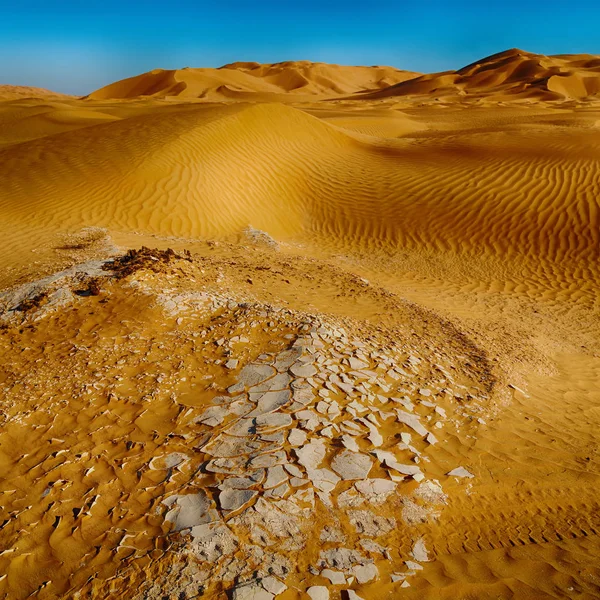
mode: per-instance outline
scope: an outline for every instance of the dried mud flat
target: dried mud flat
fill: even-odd
[[[245,258],[237,260],[231,247],[223,258],[144,249],[106,260],[94,260],[1,294],[4,415],[0,435],[2,479],[2,593],[11,598],[41,597],[229,598],[367,598],[424,592],[423,574],[449,557],[516,552],[524,545],[583,539],[596,534],[598,501],[583,485],[574,495],[532,498],[523,490],[506,491],[503,499],[474,495],[473,484],[483,476],[481,461],[467,451],[489,420],[496,416],[510,396],[528,396],[462,331],[443,319],[335,267],[322,265],[319,278],[340,290],[360,290],[382,317],[380,322],[299,310],[266,301],[259,277],[272,293],[270,278],[288,259],[273,249],[241,250]],[[315,286],[315,277],[299,262],[294,284],[300,286],[301,272]],[[246,281],[246,293],[234,282]],[[571,513],[559,514],[571,501]]]

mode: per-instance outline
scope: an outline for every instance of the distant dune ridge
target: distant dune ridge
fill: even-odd
[[[471,97],[496,101],[525,100],[555,101],[569,99],[579,100],[600,95],[600,56],[585,54],[548,56],[512,49],[479,60],[458,70],[421,75],[417,73],[384,66],[358,67],[336,65],[306,61],[290,61],[272,64],[261,64],[254,62],[235,62],[219,68],[188,68],[177,70],[158,69],[113,83],[91,93],[88,98],[99,100],[144,97],[218,100],[229,99],[257,99],[262,95],[265,101],[281,101],[284,97],[307,96],[335,97],[346,96],[370,100],[382,99],[395,96],[435,96],[441,98]]]
[[[54,92],[43,88],[27,86],[9,85],[4,85],[0,84],[0,100],[12,100],[26,98],[70,98],[71,96]]]
[[[459,70],[423,75],[362,96],[366,99],[379,99],[394,96],[406,96],[433,95],[441,97],[471,96],[498,100],[527,99],[548,101],[570,99],[581,99],[591,96],[597,96],[600,92],[600,56],[584,54],[548,56],[526,52],[518,49],[511,49],[485,58],[466,66]]]
[[[217,68],[187,68],[176,70],[166,70],[158,69],[113,83],[89,94],[90,99],[123,99],[141,96],[192,98],[202,98],[216,100],[262,94],[273,96],[284,94],[307,95],[346,95],[361,91],[378,90],[418,76],[418,73],[383,66],[361,67],[332,65],[307,61],[290,61],[274,64],[262,64],[251,62],[236,62]]]

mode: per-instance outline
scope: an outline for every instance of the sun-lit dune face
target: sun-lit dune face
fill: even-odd
[[[538,101],[552,101],[577,100],[596,96],[600,88],[600,60],[597,56],[583,55],[544,56],[513,49],[488,57],[454,72],[424,75],[368,95],[363,98],[372,99],[394,96],[420,96],[434,93],[436,97],[452,99],[457,97],[497,101],[534,99]]]
[[[15,600],[160,600],[168,598],[295,600],[329,594],[330,600],[498,598],[600,598],[600,456],[597,451],[600,426],[600,59],[592,55],[542,56],[511,49],[449,72],[420,75],[387,67],[349,67],[302,61],[267,64],[235,62],[216,69],[156,70],[108,85],[82,99],[12,87],[0,103],[0,596]]]
[[[86,108],[87,127],[0,149],[0,175],[4,184],[0,207],[6,221],[56,228],[81,224],[188,237],[230,235],[250,224],[281,239],[316,240],[323,244],[357,244],[364,247],[425,248],[469,254],[513,252],[525,256],[558,259],[592,258],[598,255],[598,218],[594,191],[600,184],[598,161],[600,147],[596,131],[576,127],[573,133],[553,127],[538,133],[525,126],[498,132],[492,116],[480,131],[427,135],[427,124],[396,113],[396,118],[339,114],[320,119],[299,109],[276,104],[178,107],[121,119]],[[391,137],[376,136],[387,127]],[[457,124],[470,117],[458,113]]]
[[[173,97],[191,99],[220,100],[230,98],[242,98],[286,101],[293,101],[294,95],[309,96],[328,96],[345,95],[362,91],[379,89],[417,76],[419,74],[390,67],[359,67],[334,65],[304,61],[289,61],[275,64],[263,64],[248,62],[231,63],[218,69],[194,68],[167,71],[157,70],[114,83],[89,94],[90,99],[122,99],[149,96],[160,98]]]

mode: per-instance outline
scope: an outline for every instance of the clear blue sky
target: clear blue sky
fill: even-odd
[[[578,52],[600,53],[600,0],[519,0],[413,0],[320,1],[268,0],[160,0],[83,1],[61,0],[0,0],[0,83],[40,86],[67,93],[84,94],[113,81],[156,68],[216,66],[237,60],[272,62],[303,59],[344,64],[383,64],[424,72],[454,69],[488,55],[512,47],[546,54]]]

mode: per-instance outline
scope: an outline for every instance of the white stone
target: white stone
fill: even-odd
[[[463,467],[459,467],[454,469],[447,473],[448,476],[451,476],[463,478],[472,478],[475,476]]]
[[[358,480],[366,478],[373,465],[371,458],[364,454],[357,453],[346,449],[336,455],[333,460],[331,465],[333,470],[345,480]]]
[[[288,479],[288,477],[283,466],[277,465],[278,466],[271,467],[267,469],[267,476],[266,480],[263,485],[263,488],[266,489],[274,488],[280,485]]]
[[[411,552],[412,555],[415,560],[421,562],[428,562],[429,558],[425,543],[423,538],[416,541]]]
[[[360,452],[360,448],[357,443],[355,438],[350,435],[345,434],[341,437],[341,441],[345,448],[354,452]]]
[[[311,600],[329,600],[329,596],[330,597],[328,588],[324,586],[312,586],[307,589],[307,593]]]
[[[299,429],[292,429],[288,436],[288,441],[290,445],[295,447],[302,446],[306,441],[307,437],[307,433]]]
[[[275,375],[276,371],[273,367],[267,365],[253,364],[249,364],[241,370],[238,376],[238,381],[248,387],[254,386],[266,380]]]
[[[270,576],[262,579],[261,583],[265,590],[271,593],[276,596],[282,593],[287,589],[287,585],[282,582],[274,577]]]
[[[304,364],[299,362],[295,362],[290,368],[290,372],[297,377],[306,377],[304,378],[313,377],[317,373],[317,369],[313,365],[309,364]]]
[[[270,414],[261,415],[257,417],[255,422],[257,430],[275,430],[291,426],[293,421],[291,415],[284,413],[268,413]]]
[[[417,416],[403,411],[396,408],[397,420],[407,425],[413,429],[416,433],[422,436],[426,436],[428,432],[423,426],[420,422]]]
[[[280,391],[272,391],[264,393],[259,400],[255,410],[248,414],[248,417],[254,417],[272,412],[286,405],[291,400],[291,392],[288,390],[282,390]]]
[[[352,571],[357,580],[361,584],[366,583],[378,577],[379,573],[377,567],[373,564],[367,564],[365,565],[356,565],[352,567]]]
[[[325,457],[326,453],[326,446],[324,440],[312,440],[300,448],[294,450],[300,464],[308,469],[317,469]]]
[[[219,497],[219,502],[223,511],[229,512],[237,510],[249,504],[258,493],[255,491],[249,490],[228,489],[221,491]]]
[[[329,569],[325,569],[321,571],[320,576],[328,579],[334,585],[344,585],[346,582],[345,574],[340,571],[337,571]]]

